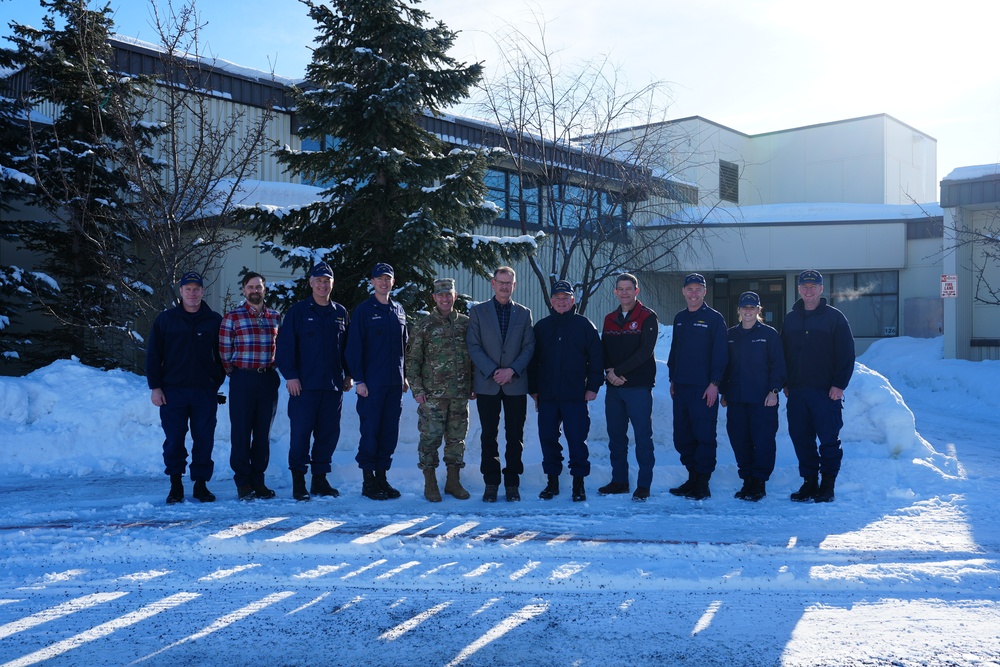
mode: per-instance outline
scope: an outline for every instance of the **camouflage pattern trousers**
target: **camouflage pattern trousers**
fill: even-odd
[[[418,405],[418,428],[420,435],[418,450],[420,469],[433,469],[439,466],[439,456],[438,451],[443,438],[445,442],[444,451],[444,461],[446,466],[464,467],[465,440],[469,425],[468,399],[428,398],[424,403]]]

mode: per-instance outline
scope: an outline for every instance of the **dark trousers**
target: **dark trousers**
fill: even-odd
[[[192,443],[190,473],[194,481],[210,481],[214,471],[212,456],[218,405],[217,392],[212,389],[163,388],[166,403],[159,408],[162,427],[165,435],[163,446],[163,457],[166,475],[184,475],[187,464],[187,450],[184,443],[190,425]]]
[[[638,467],[637,486],[649,488],[651,485],[655,461],[652,431],[652,398],[651,387],[641,387],[629,388],[607,386],[605,396],[605,407],[609,445],[610,462],[612,469],[612,482],[628,484],[629,480],[628,445],[628,426],[631,421],[635,442],[635,454]]]
[[[727,430],[737,463],[739,478],[744,479],[754,478],[767,481],[774,469],[776,454],[776,433],[778,426],[778,406],[768,407],[760,403],[729,403],[727,407]]]
[[[709,408],[703,395],[707,386],[675,384],[673,400],[673,433],[674,445],[680,456],[681,464],[690,471],[710,475],[716,467],[718,402]]]
[[[527,410],[527,395],[507,395],[502,390],[496,395],[478,394],[476,402],[481,425],[481,470],[485,484],[500,486],[502,473],[504,486],[519,486],[519,478],[523,471],[522,455],[523,449],[523,433]],[[505,454],[505,466],[501,471],[498,438],[501,408],[503,412],[506,443]]]
[[[230,377],[228,402],[231,426],[231,450],[230,463],[237,487],[253,484],[263,484],[265,472],[269,464],[270,448],[269,440],[271,427],[277,410],[279,379],[277,371],[272,369],[262,373],[255,371],[234,369]]]
[[[368,385],[368,397],[357,397],[357,410],[360,420],[360,438],[356,460],[360,468],[367,471],[385,471],[391,469],[392,459],[398,441],[399,425],[402,409],[402,386],[372,386]]]
[[[339,442],[343,399],[343,392],[334,390],[302,390],[299,396],[289,396],[288,413],[290,425],[289,469],[294,472],[306,472],[310,465],[313,474],[328,474],[331,470],[332,456]],[[310,439],[314,440],[310,457]]]
[[[564,458],[560,441],[561,430],[565,430],[569,459],[568,469],[573,477],[587,477],[590,472],[589,451],[587,441],[591,421],[586,400],[570,401],[544,401],[539,401],[538,424],[539,439],[543,455],[543,472],[547,475],[559,475],[562,471]]]
[[[843,400],[830,400],[827,390],[806,388],[790,390],[787,403],[787,415],[789,434],[794,446],[799,465],[799,475],[805,477],[820,474],[835,474],[839,472],[843,455],[839,434],[843,424]]]

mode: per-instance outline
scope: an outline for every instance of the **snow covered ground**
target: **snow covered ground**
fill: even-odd
[[[602,397],[594,403],[588,502],[572,503],[567,492],[548,502],[536,498],[544,484],[533,416],[529,416],[522,503],[483,504],[474,410],[464,479],[474,498],[427,504],[416,464],[416,404],[406,396],[400,444],[389,478],[404,494],[398,501],[374,502],[360,497],[360,474],[354,463],[357,426],[353,392],[345,402],[344,431],[331,480],[344,494],[338,499],[291,500],[284,394],[275,424],[268,482],[279,493],[276,500],[239,503],[228,471],[228,412],[221,409],[215,450],[217,503],[166,506],[158,417],[142,378],[61,361],[23,378],[0,378],[0,665],[791,665],[1000,665],[1000,479],[997,472],[1000,363],[941,360],[941,341],[899,338],[876,343],[861,360],[846,397],[845,459],[834,504],[791,504],[787,495],[800,484],[782,410],[777,470],[768,485],[769,496],[756,505],[731,498],[740,484],[720,414],[719,468],[712,479],[713,498],[695,503],[665,493],[684,476],[671,443],[670,405],[663,367],[654,402],[657,464],[652,498],[642,505],[622,496],[599,497],[595,489],[610,479]]]

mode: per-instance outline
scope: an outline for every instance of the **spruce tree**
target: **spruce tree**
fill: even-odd
[[[135,296],[137,268],[129,233],[128,182],[118,168],[124,142],[135,142],[135,132],[125,132],[123,123],[142,127],[133,111],[136,83],[112,70],[112,50],[107,40],[113,28],[111,5],[91,11],[86,0],[40,0],[46,12],[40,29],[12,23],[12,60],[28,77],[29,85],[24,104],[34,111],[28,126],[31,148],[25,171],[35,182],[25,201],[45,214],[16,225],[20,246],[41,256],[39,269],[54,279],[59,288],[51,295],[35,294],[50,319],[51,327],[32,333],[39,353],[50,359],[73,353],[87,363],[100,366],[129,365],[139,342],[131,331],[139,310]],[[43,109],[53,116],[44,119],[38,112]]]
[[[393,265],[398,292],[394,296],[411,312],[425,303],[439,267],[463,267],[483,276],[500,264],[531,251],[534,242],[489,243],[470,235],[477,226],[494,219],[495,209],[485,201],[484,173],[490,157],[487,150],[450,148],[420,125],[418,114],[436,114],[463,99],[481,76],[481,65],[458,63],[447,54],[457,36],[440,21],[429,26],[429,14],[402,0],[335,0],[324,5],[302,0],[317,25],[316,47],[307,70],[308,85],[297,93],[298,134],[321,145],[317,152],[283,150],[278,157],[291,173],[325,188],[325,200],[277,217],[261,214],[260,237],[266,240],[263,247],[281,258],[301,276],[319,259],[329,261],[336,273],[335,299],[351,306],[367,297],[369,272],[378,261]]]
[[[0,241],[9,247],[15,247],[18,237],[11,224],[16,203],[22,200],[34,185],[34,180],[23,171],[28,161],[27,155],[29,145],[27,129],[23,122],[24,110],[13,97],[13,91],[8,75],[14,68],[13,54],[0,48],[0,71],[7,72],[8,76],[0,78]],[[34,289],[44,286],[33,274],[14,264],[0,264],[0,357],[5,363],[20,359],[26,345],[25,338],[12,329],[23,310],[31,306],[30,295]]]

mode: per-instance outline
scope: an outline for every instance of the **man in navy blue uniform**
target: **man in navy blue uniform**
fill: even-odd
[[[288,410],[290,425],[290,442],[288,463],[293,482],[293,499],[307,502],[312,496],[339,497],[339,491],[330,485],[325,476],[331,472],[332,457],[340,438],[343,393],[350,390],[353,383],[344,360],[345,340],[350,320],[345,308],[331,299],[334,280],[333,270],[326,262],[319,262],[310,272],[311,296],[295,304],[287,310],[277,336],[275,360],[289,393]],[[310,488],[306,490],[305,473],[311,466],[312,478]]]
[[[213,502],[216,498],[206,487],[214,472],[213,450],[218,406],[218,390],[223,383],[224,373],[218,348],[219,332],[222,316],[214,311],[202,300],[204,293],[203,279],[197,272],[187,272],[179,283],[180,303],[175,307],[161,312],[155,319],[149,336],[146,355],[146,373],[152,403],[158,407],[165,438],[163,449],[165,472],[171,478],[171,487],[166,502],[170,504],[182,502],[184,495],[182,480],[187,464],[187,450],[183,444],[190,425],[192,443],[190,473],[194,483],[193,496],[201,502]]]
[[[548,479],[547,487],[538,495],[542,499],[551,499],[559,493],[559,477],[563,467],[560,427],[564,428],[569,452],[569,469],[573,479],[572,500],[577,502],[586,500],[584,479],[590,474],[589,450],[587,444],[590,425],[588,402],[595,400],[604,379],[602,346],[596,327],[588,318],[575,313],[575,296],[569,281],[561,280],[553,285],[550,301],[552,313],[534,325],[535,349],[529,369],[529,391],[538,409],[538,433],[543,455],[543,469]]]
[[[628,441],[628,427],[631,422],[635,439],[635,454],[638,467],[637,485],[632,497],[636,501],[644,501],[649,497],[655,461],[652,428],[652,388],[655,384],[656,368],[654,352],[659,332],[657,315],[638,300],[639,288],[637,278],[627,272],[617,277],[615,290],[620,306],[606,316],[603,324],[602,339],[607,386],[605,397],[605,407],[612,478],[610,483],[598,489],[601,495],[629,493]]]
[[[357,384],[357,409],[360,419],[360,438],[356,460],[363,473],[362,495],[376,501],[400,497],[400,492],[391,486],[386,477],[397,445],[403,394],[408,388],[404,370],[404,356],[408,341],[406,315],[401,305],[389,297],[394,284],[394,270],[389,264],[379,263],[373,268],[371,282],[373,295],[353,311],[347,346],[348,367]]]
[[[774,469],[776,454],[776,433],[778,426],[778,396],[786,380],[785,364],[780,336],[776,330],[766,324],[761,316],[761,302],[758,294],[750,291],[741,294],[738,303],[739,322],[728,330],[729,361],[720,392],[721,405],[727,408],[727,430],[743,485],[734,497],[754,503],[766,497],[766,483]]]
[[[829,305],[823,295],[823,278],[818,270],[804,270],[798,277],[799,299],[785,318],[781,333],[788,375],[786,407],[789,431],[799,463],[799,473],[805,479],[800,489],[790,496],[793,501],[829,502],[834,500],[834,490],[843,455],[839,434],[842,427],[843,396],[853,373],[855,361],[855,343],[849,323],[841,311]]]
[[[676,314],[673,323],[673,334],[668,360],[670,391],[673,402],[673,423],[674,445],[688,474],[688,479],[679,486],[668,489],[672,494],[698,500],[710,497],[709,481],[716,465],[718,401],[719,388],[728,362],[727,331],[724,316],[704,303],[707,290],[706,280],[701,274],[691,273],[684,277],[683,295],[688,306]]]

